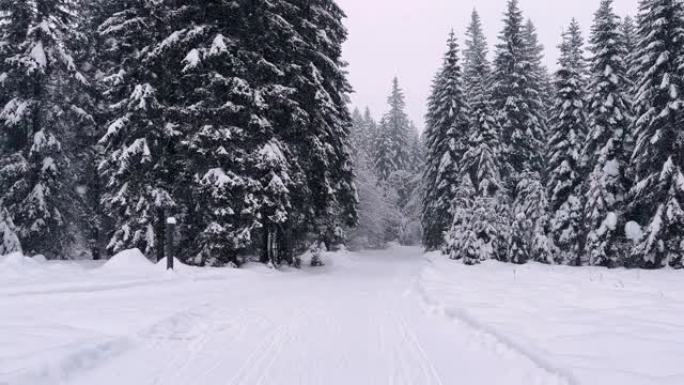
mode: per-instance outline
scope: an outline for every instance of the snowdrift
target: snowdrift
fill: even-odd
[[[128,272],[133,271],[137,272],[144,271],[155,271],[153,263],[145,257],[143,253],[138,248],[121,251],[111,258],[102,266],[102,270],[116,272]]]

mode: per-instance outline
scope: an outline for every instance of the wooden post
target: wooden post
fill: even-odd
[[[167,249],[166,253],[167,265],[167,270],[174,270],[174,238],[176,223],[177,223],[175,217],[169,217],[166,221],[166,233]]]

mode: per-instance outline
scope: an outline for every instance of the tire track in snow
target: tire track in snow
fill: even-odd
[[[414,284],[415,290],[427,308],[437,314],[442,315],[470,329],[475,340],[485,348],[493,351],[499,356],[503,356],[502,351],[513,356],[517,356],[528,362],[532,368],[542,372],[552,382],[534,382],[539,384],[558,385],[578,385],[577,380],[570,372],[557,366],[543,358],[499,332],[494,328],[490,327],[468,314],[466,310],[447,305],[432,297],[422,282],[426,279],[427,272],[431,270],[436,274],[434,267],[427,265],[417,278]],[[428,258],[427,263],[433,264]]]

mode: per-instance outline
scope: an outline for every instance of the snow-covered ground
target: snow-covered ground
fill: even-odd
[[[653,271],[553,266],[530,264],[522,266],[489,262],[479,266],[469,267],[449,261],[438,255],[430,255],[431,265],[421,272],[421,292],[437,312],[467,327],[478,329],[498,344],[526,356],[538,366],[563,375],[571,384],[594,385],[684,385],[684,272],[669,270]]]
[[[425,256],[418,248],[394,248],[385,252],[339,253],[328,257],[326,268],[274,271],[255,265],[239,270],[183,267],[172,273],[129,254],[103,265],[95,263],[39,262],[16,256],[0,258],[0,385],[64,384],[261,385],[381,385],[453,385],[618,384],[623,385],[684,384],[684,329],[684,275],[675,271],[654,272],[568,268],[531,265],[522,267],[493,263],[469,268],[434,255]]]

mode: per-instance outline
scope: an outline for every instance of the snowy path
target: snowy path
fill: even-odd
[[[110,384],[211,385],[350,385],[456,385],[539,385],[574,384],[572,378],[537,360],[466,319],[436,310],[417,282],[426,263],[419,249],[404,248],[388,253],[342,256],[324,269],[278,273],[260,269],[234,272],[195,272],[175,277],[158,272],[145,278],[132,274],[121,274],[105,280],[88,270],[67,274],[70,280],[45,284],[39,275],[34,280],[22,278],[23,284],[0,284],[0,384],[19,385],[43,384],[106,385]]]

